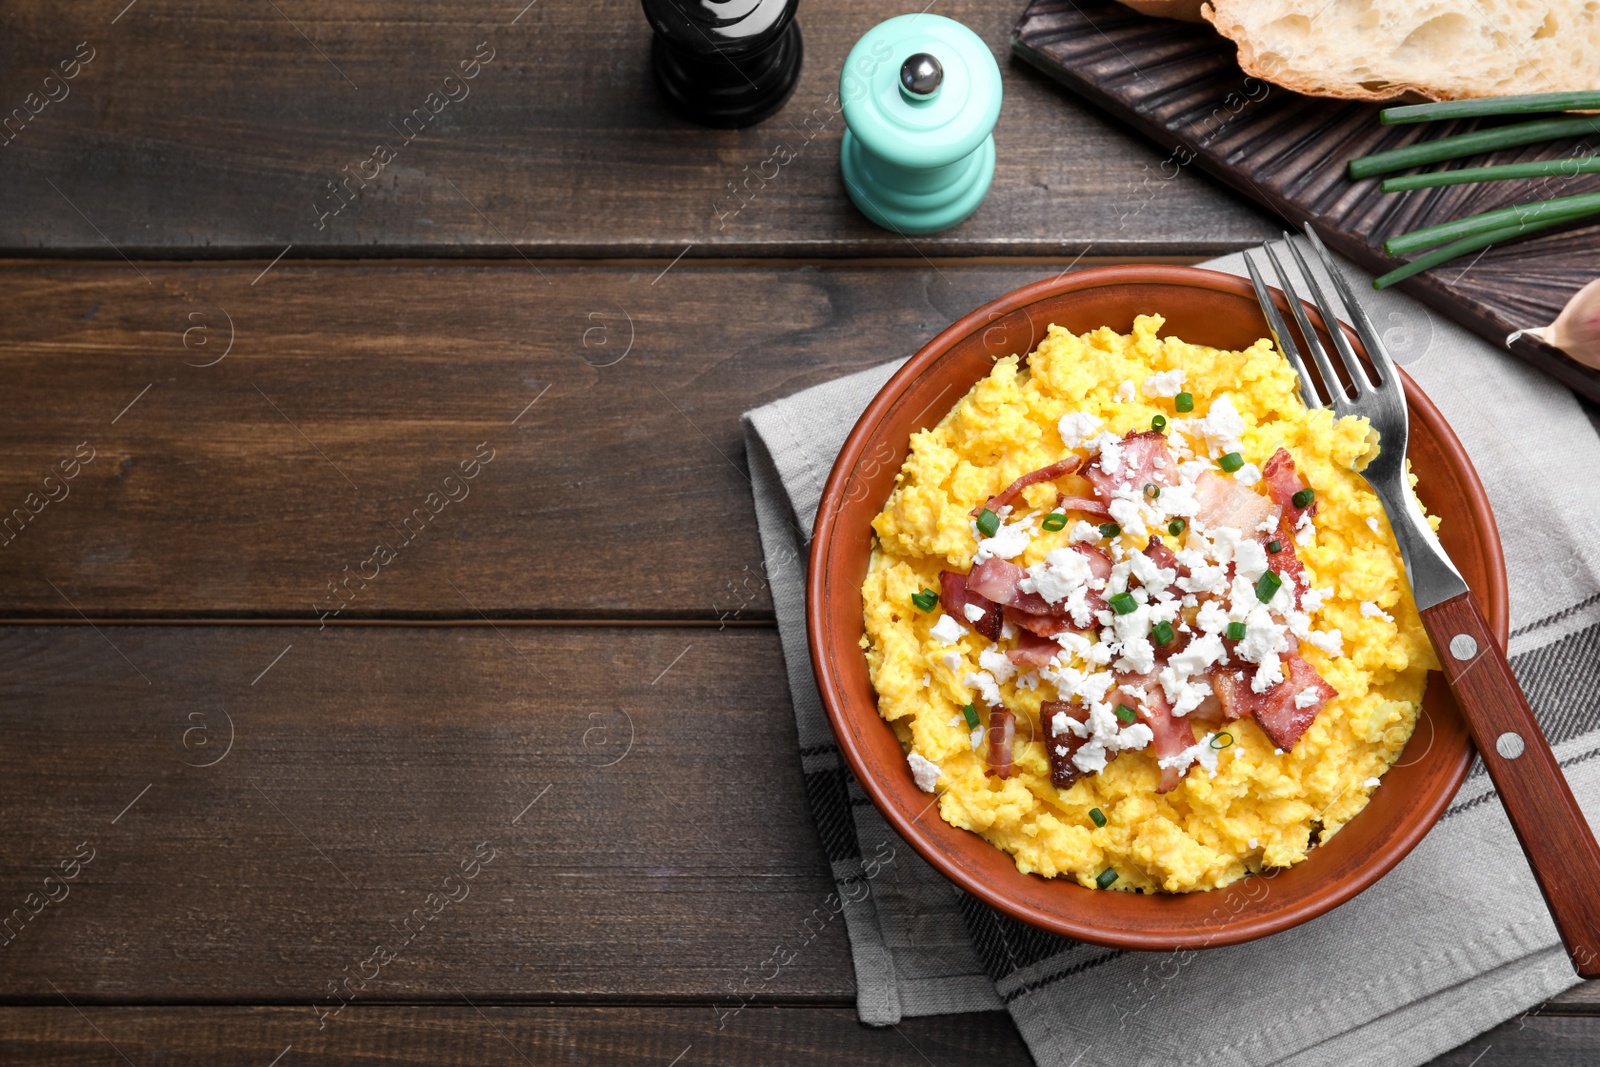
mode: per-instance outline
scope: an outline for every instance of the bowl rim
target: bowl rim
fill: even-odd
[[[936,830],[928,830],[896,804],[885,783],[867,772],[867,762],[844,708],[849,701],[828,669],[829,628],[821,610],[828,574],[825,556],[833,541],[849,475],[875,431],[903,392],[961,341],[1004,315],[1050,297],[1087,289],[1134,284],[1190,287],[1256,299],[1250,281],[1242,276],[1191,266],[1138,264],[1095,267],[1022,286],[974,309],[931,338],[879,389],[853,426],[826,480],[818,505],[808,557],[805,604],[808,651],[819,694],[837,743],[853,775],[889,825],[939,873],[982,902],[1026,924],[1083,942],[1137,951],[1165,951],[1233,945],[1284,931],[1333,910],[1370,887],[1402,860],[1433,829],[1466,778],[1476,749],[1466,740],[1446,781],[1412,808],[1418,815],[1386,840],[1349,877],[1328,879],[1325,888],[1293,906],[1269,915],[1237,915],[1227,926],[1170,933],[1114,930],[1012,898],[955,861],[933,842],[933,833],[972,834],[938,819]],[[1487,573],[1482,587],[1474,590],[1503,652],[1509,637],[1509,609],[1503,549],[1489,500],[1468,454],[1437,407],[1401,367],[1410,421],[1428,423],[1463,487],[1465,509],[1476,518]],[[1313,304],[1301,301],[1315,327],[1326,332],[1326,322]],[[1365,347],[1351,328],[1340,324],[1357,353],[1366,356]],[[873,718],[887,729],[873,704]]]

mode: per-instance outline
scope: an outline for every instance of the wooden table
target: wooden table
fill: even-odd
[[[976,216],[954,232],[908,242],[856,217],[835,176],[841,123],[827,99],[849,44],[896,5],[806,0],[806,73],[785,112],[754,130],[707,132],[665,115],[648,83],[646,24],[632,0],[310,5],[303,1],[113,0],[69,7],[19,0],[0,12],[0,103],[27,108],[1,151],[0,324],[0,533],[3,910],[11,915],[0,964],[0,1061],[23,1063],[771,1063],[1028,1063],[1027,1052],[1004,1014],[917,1019],[880,1031],[855,1022],[849,949],[839,923],[826,927],[752,1008],[724,1018],[733,991],[832,889],[805,801],[771,603],[764,583],[737,415],[765,401],[911,351],[962,312],[1021,283],[1070,266],[1140,258],[1191,261],[1265,238],[1275,221],[1190,173],[1164,180],[1159,155],[1003,55],[1014,5],[948,0],[938,9],[975,27],[1001,58],[1006,93],[994,190]],[[1596,996],[1579,991],[1457,1050],[1438,1063],[1589,1063],[1600,1047]],[[429,97],[462,62],[477,65],[466,96],[430,110]],[[384,141],[392,150],[378,177],[334,191]],[[780,140],[797,156],[771,177]],[[70,82],[43,79],[77,57]]]

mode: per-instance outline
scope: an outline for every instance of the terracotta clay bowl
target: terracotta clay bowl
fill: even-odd
[[[1181,266],[1120,266],[1087,270],[1021,288],[968,314],[925,345],[878,393],[850,434],[825,486],[814,530],[807,590],[808,637],[816,678],[838,742],[853,772],[886,819],[927,861],[965,891],[1019,920],[1074,939],[1125,949],[1158,951],[1235,944],[1281,931],[1323,914],[1369,887],[1404,857],[1433,826],[1466,776],[1473,750],[1468,731],[1441,675],[1431,676],[1416,732],[1363,811],[1296,867],[1248,877],[1221,890],[1174,895],[1092,891],[1066,880],[1019,874],[1011,857],[979,836],[946,824],[911,779],[901,745],[879,714],[859,641],[864,631],[860,584],[874,544],[870,521],[887,499],[914,432],[935,425],[1000,356],[1031,352],[1052,322],[1078,334],[1104,325],[1128,333],[1136,314],[1158,312],[1167,319],[1162,332],[1192,342],[1236,351],[1270,334],[1247,279]],[[1504,561],[1489,503],[1461,445],[1429,399],[1406,377],[1404,382],[1411,418],[1410,456],[1424,504],[1443,520],[1440,539],[1477,595],[1504,646],[1508,614]],[[1320,315],[1308,304],[1308,316],[1325,332]]]

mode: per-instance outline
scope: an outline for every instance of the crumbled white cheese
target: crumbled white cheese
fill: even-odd
[[[1176,768],[1182,773],[1193,763],[1197,762],[1212,776],[1216,775],[1219,750],[1211,746],[1211,741],[1218,735],[1209,732],[1193,745],[1171,756],[1159,758],[1158,763],[1161,768]]]
[[[1227,393],[1213,399],[1205,418],[1181,420],[1183,430],[1192,438],[1203,440],[1211,456],[1215,457],[1241,449],[1240,435],[1244,432],[1245,424]]]
[[[1239,541],[1234,551],[1234,560],[1238,573],[1252,582],[1257,581],[1268,568],[1268,555],[1264,546],[1257,539]]]
[[[963,613],[968,621],[975,624],[983,619],[986,614],[986,610],[972,603],[963,604]]]
[[[1288,650],[1289,644],[1286,627],[1272,618],[1268,607],[1258,604],[1245,615],[1245,637],[1237,643],[1235,651],[1244,660],[1264,665],[1269,656],[1276,662],[1276,654]]]
[[[943,645],[948,646],[956,644],[965,633],[961,625],[953,618],[946,614],[941,614],[939,619],[930,630],[930,634]]]
[[[1331,656],[1342,656],[1342,632],[1336,628],[1332,628],[1326,631],[1312,631],[1304,636],[1304,640]]]
[[[1379,534],[1381,533],[1377,517],[1369,516],[1364,520],[1374,534]]]
[[[1048,553],[1044,560],[1028,568],[1028,576],[1020,580],[1019,587],[1023,593],[1034,592],[1052,604],[1058,603],[1077,591],[1082,590],[1093,575],[1088,556],[1071,548],[1059,548]]]
[[[1142,539],[1148,537],[1149,532],[1144,520],[1139,503],[1128,499],[1113,499],[1108,506],[1112,520],[1119,524],[1125,534]]]
[[[1133,381],[1124,379],[1119,385],[1116,394],[1118,400],[1124,402],[1132,401],[1135,397],[1135,387]]]
[[[972,750],[976,751],[980,749],[983,744],[985,736],[985,728],[981,725],[971,730],[969,737]]]
[[[939,766],[913,751],[906,757],[915,783],[923,792],[935,793],[938,780],[942,772]]]
[[[1145,637],[1136,637],[1121,643],[1121,654],[1115,662],[1116,669],[1136,674],[1148,673],[1154,669],[1155,664],[1154,645]]]
[[[1251,690],[1257,693],[1264,693],[1284,680],[1280,658],[1275,654],[1269,654],[1261,659],[1251,683]]]
[[[1098,465],[1106,475],[1114,477],[1121,467],[1122,453],[1121,438],[1108,432],[1103,432],[1094,438],[1090,445],[1098,454]]]
[[[1222,638],[1214,633],[1207,633],[1193,639],[1179,652],[1170,657],[1168,666],[1180,675],[1202,675],[1212,666],[1224,660],[1226,655]]]
[[[979,655],[979,666],[990,673],[998,684],[1003,684],[1010,680],[1015,674],[1017,669],[1015,664],[1002,652],[997,647],[981,651]]]
[[[1069,534],[1070,541],[1074,543],[1090,543],[1099,540],[1101,535],[1097,527],[1083,520],[1078,520],[1072,527]]]
[[[1308,589],[1300,598],[1301,609],[1308,612],[1313,612],[1321,608],[1327,599],[1331,597],[1334,591],[1330,588],[1323,588],[1319,589]]]
[[[1306,511],[1301,514],[1295,525],[1295,543],[1300,546],[1307,546],[1313,542],[1315,535],[1315,527],[1310,512]]]
[[[1363,601],[1360,605],[1360,609],[1363,616],[1380,618],[1387,622],[1394,622],[1393,617],[1375,603],[1370,601]]]
[[[960,652],[953,650],[944,653],[941,660],[945,667],[953,672],[960,668],[962,660]]]
[[[1233,527],[1221,526],[1209,530],[1208,535],[1211,541],[1211,553],[1215,560],[1223,564],[1234,561],[1237,548],[1245,539],[1241,531]]]
[[[1253,837],[1248,840],[1248,847],[1253,850],[1259,848],[1259,843],[1257,838]]]
[[[1015,687],[1020,691],[1032,691],[1038,689],[1039,679],[1038,673],[1030,670],[1017,676],[1014,683]]]
[[[1003,701],[995,678],[988,671],[979,671],[965,675],[963,683],[966,687],[977,689],[985,702],[991,705],[999,705]]]
[[[1143,382],[1143,391],[1146,396],[1155,397],[1175,397],[1182,389],[1186,376],[1185,371],[1180,368],[1148,375]]]
[[[1147,553],[1141,552],[1132,554],[1128,558],[1132,575],[1138,579],[1143,586],[1156,590],[1164,590],[1176,581],[1176,573],[1173,569],[1160,567]]]
[[[1204,633],[1213,635],[1224,634],[1230,620],[1226,612],[1216,601],[1209,600],[1199,608],[1195,620]]]
[[[1297,693],[1294,699],[1296,709],[1303,709],[1316,704],[1322,699],[1322,693],[1314,686],[1309,686]]]
[[[1052,728],[1057,735],[1062,732],[1062,719],[1067,731],[1086,740],[1073,755],[1072,762],[1083,773],[1097,773],[1104,769],[1110,755],[1123,751],[1135,751],[1145,748],[1153,741],[1153,733],[1147,725],[1138,722],[1123,729],[1110,704],[1097,702],[1089,705],[1088,722],[1082,722],[1059,713],[1052,721]]]
[[[1363,781],[1363,787],[1369,789],[1377,787],[1380,783],[1380,779],[1376,777],[1371,777]]]
[[[1253,485],[1259,483],[1262,477],[1260,468],[1254,463],[1246,462],[1234,472],[1234,479],[1243,485]]]
[[[978,547],[974,557],[974,566],[989,558],[1013,559],[1025,552],[1032,540],[1033,526],[1033,515],[1028,515],[1014,523],[1001,523],[993,537],[983,538],[974,521],[972,525],[974,536],[978,541]]]
[[[1071,412],[1062,416],[1058,423],[1058,430],[1063,441],[1068,449],[1076,449],[1092,438],[1101,424],[1101,420],[1092,414],[1081,412]]]

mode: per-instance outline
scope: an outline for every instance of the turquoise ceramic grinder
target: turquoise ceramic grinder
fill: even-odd
[[[879,226],[905,234],[924,234],[944,230],[961,222],[976,209],[989,188],[996,162],[992,130],[999,115],[1002,93],[999,68],[988,48],[976,34],[955,20],[931,14],[907,14],[884,21],[864,35],[848,54],[841,76],[840,93],[846,125],[841,151],[841,167],[846,188],[857,208]]]

